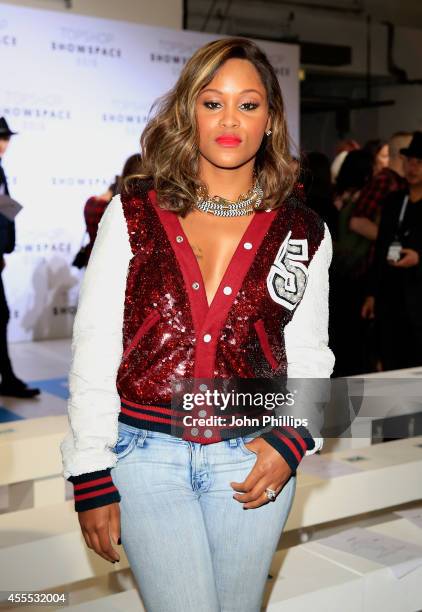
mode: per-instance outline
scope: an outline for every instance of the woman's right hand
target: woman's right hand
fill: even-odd
[[[112,542],[116,544],[120,541],[120,510],[119,503],[115,502],[101,507],[83,511],[78,513],[79,522],[87,546],[106,560],[114,563],[120,561],[120,556],[114,548]]]

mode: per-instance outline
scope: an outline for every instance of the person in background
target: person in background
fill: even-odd
[[[126,161],[124,165],[122,173],[117,179],[117,186],[116,193],[120,194],[122,190],[125,181],[133,176],[139,175],[142,171],[142,160],[141,155],[138,153],[130,156]]]
[[[373,175],[376,175],[388,166],[389,160],[389,152],[388,143],[380,139],[374,139],[370,140],[364,145],[363,150],[369,152],[372,157],[373,161]]]
[[[346,139],[338,142],[335,148],[335,157],[331,164],[330,173],[331,171],[331,180],[333,184],[335,184],[341,167],[348,153],[352,151],[357,150],[361,148],[358,142],[352,139]]]
[[[355,203],[358,198],[363,187],[372,176],[372,157],[367,151],[359,150],[353,150],[347,154],[342,164],[336,179],[334,189],[334,204],[339,211],[343,210],[346,206],[350,206],[351,202]]]
[[[349,220],[363,187],[372,176],[373,168],[372,156],[366,150],[356,150],[348,153],[340,170],[335,187],[335,204],[339,212],[337,234],[334,246],[331,274],[332,289],[330,293],[330,343],[336,357],[335,376],[347,376],[361,373],[366,369],[364,348],[365,326],[360,315],[361,307],[365,294],[362,272],[362,263],[366,258],[368,245],[366,240],[350,231]]]
[[[357,150],[361,148],[360,144],[355,140],[351,138],[341,140],[337,142],[335,149],[335,153],[336,155],[341,152],[344,151],[349,152],[355,150]]]
[[[362,251],[365,251],[366,244],[361,245],[361,240],[349,228],[350,218],[354,211],[358,200],[364,187],[371,178],[372,174],[372,157],[368,152],[362,149],[349,152],[341,168],[336,182],[334,194],[334,204],[339,212],[338,218],[337,237],[335,245],[333,260],[333,267],[340,277],[346,277],[357,278],[361,273],[360,267],[362,263]]]
[[[333,189],[331,181],[330,164],[328,157],[322,153],[314,151],[304,155],[302,162],[303,167],[302,171],[305,200],[307,205],[320,215],[321,218],[326,222],[333,240],[336,239],[338,219],[338,211],[333,202]]]
[[[349,223],[349,229],[360,249],[355,253],[361,253],[360,264],[360,286],[363,291],[363,300],[368,292],[368,274],[374,258],[374,247],[380,220],[383,200],[389,193],[406,188],[406,181],[403,177],[404,172],[402,159],[398,150],[409,145],[412,137],[412,133],[398,132],[391,136],[388,143],[388,148],[382,141],[371,141],[365,145],[364,150],[372,152],[373,160],[373,177],[363,188],[351,212]],[[367,318],[364,324],[365,334],[364,355],[365,371],[380,370],[375,333],[375,328],[371,319]],[[388,159],[388,165],[385,164]]]
[[[116,177],[115,182],[109,186],[107,190],[102,195],[90,197],[87,201],[84,208],[84,216],[87,230],[90,240],[87,246],[87,262],[88,262],[97,234],[98,226],[105,211],[113,196],[120,192],[124,179],[132,175],[140,173],[141,167],[141,156],[138,154],[134,154],[127,159],[124,165],[123,170],[121,175]]]
[[[372,180],[363,188],[352,213],[350,221],[350,229],[371,241],[375,241],[377,236],[379,222],[381,214],[381,202],[389,193],[407,188],[404,174],[403,159],[399,152],[401,148],[408,147],[412,138],[412,133],[401,131],[392,135],[388,144],[389,152],[388,165],[374,173]],[[376,161],[374,166],[380,165]]]
[[[404,173],[408,183],[408,189],[393,192],[383,202],[379,230],[375,247],[375,255],[371,273],[371,294],[365,301],[362,311],[362,318],[375,317],[378,334],[380,356],[383,370],[392,370],[422,365],[422,267],[421,263],[422,251],[422,132],[415,132],[409,146],[399,150],[404,157]]]
[[[117,180],[116,176],[116,181],[108,187],[108,189],[101,195],[89,197],[84,206],[84,217],[86,226],[86,230],[89,236],[89,242],[86,248],[86,262],[87,264],[97,235],[98,226],[105,211],[109,203],[116,192]]]
[[[7,302],[1,273],[6,264],[4,254],[12,253],[15,247],[15,223],[0,213],[0,324],[0,372],[1,376],[0,391],[0,395],[22,398],[31,398],[41,393],[39,388],[30,388],[27,384],[17,377],[14,372],[8,352],[7,335],[7,327],[10,317],[10,313]],[[3,168],[1,162],[10,142],[11,136],[16,134],[9,127],[4,117],[0,117],[0,195],[9,195],[7,179]]]

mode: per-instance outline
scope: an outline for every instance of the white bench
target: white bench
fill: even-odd
[[[122,561],[115,565],[105,561],[86,547],[72,500],[63,502],[64,490],[59,447],[63,432],[63,417],[47,417],[41,419],[1,425],[14,430],[0,435],[1,484],[21,485],[28,495],[32,484],[33,501],[42,493],[48,496],[42,503],[59,498],[59,503],[39,505],[22,510],[0,514],[0,590],[51,590],[60,585],[70,585],[79,581],[107,579],[129,565],[122,547],[118,548]],[[329,479],[321,478],[298,471],[298,483],[295,501],[285,531],[307,528],[422,499],[422,437],[375,445],[357,450],[350,449],[324,456],[343,463],[358,453],[366,459],[355,464],[360,468],[359,472]],[[286,594],[295,592],[295,568],[306,561],[309,567],[307,587],[299,598],[300,590],[295,597],[303,608],[306,592],[313,593],[316,576],[323,571],[326,587],[318,589],[322,608],[335,600],[335,593],[347,594],[347,602],[355,602],[360,593],[354,579],[354,570],[340,571],[333,560],[327,565],[319,560],[315,568],[309,558],[311,551],[296,547],[289,552],[281,551],[278,560],[287,555],[280,584],[275,584],[269,605],[276,605],[275,610],[296,610]],[[52,483],[50,496],[48,482]],[[131,604],[136,605],[136,597]]]
[[[26,419],[0,424],[0,487],[8,488],[9,508],[13,510],[49,505],[59,503],[65,500],[66,482],[62,474],[62,463],[60,451],[60,443],[65,434],[67,423],[67,416],[52,416],[36,419]]]
[[[0,515],[0,565],[3,569],[0,575],[0,590],[23,589],[41,590],[64,584],[104,575],[128,566],[122,547],[118,547],[123,560],[114,566],[86,548],[72,500],[55,505],[39,507]],[[286,531],[325,523],[417,500],[422,498],[422,448],[417,446],[422,440],[417,438],[376,445],[365,450],[368,460],[362,463],[362,469],[359,473],[325,480],[299,473],[296,499],[286,527]],[[332,457],[338,460],[351,455],[351,451],[344,451]]]
[[[77,513],[74,512],[73,500],[58,505],[35,508],[0,515],[0,591],[11,590],[39,590],[52,589],[57,586],[106,575],[129,566],[122,546],[116,546],[122,560],[116,565],[103,559],[87,547],[80,529]]]
[[[329,548],[316,541],[279,551],[275,554],[270,570],[272,577],[267,584],[264,597],[264,609],[270,612],[302,612],[306,609],[311,609],[315,612],[371,612],[380,608],[385,612],[414,612],[422,607],[422,566],[398,580],[389,569],[360,557]],[[143,607],[136,589],[130,589],[124,592],[81,604],[68,607],[73,612],[94,612],[113,611],[144,612]],[[368,528],[371,531],[422,545],[422,530],[414,526],[404,518],[374,525]]]
[[[316,541],[307,543],[305,546],[308,552],[315,555],[318,560],[332,562],[344,569],[352,572],[359,577],[362,584],[364,597],[362,607],[356,609],[363,612],[372,612],[378,609],[384,612],[414,612],[422,609],[422,565],[400,578],[396,577],[389,568],[355,555],[328,547]],[[414,525],[408,520],[400,518],[396,520],[380,523],[367,528],[370,532],[377,533],[422,546],[422,529]]]
[[[66,612],[145,612],[145,609],[140,599],[136,589],[129,589],[120,593],[113,594],[103,598],[75,605],[71,605],[66,608]]]
[[[272,579],[268,580],[264,597],[265,609],[272,612],[301,612],[308,608],[316,612],[338,612],[340,609],[345,612],[358,612],[361,599],[363,586],[359,576],[353,571],[344,569],[334,562],[318,558],[307,551],[305,545],[295,547],[277,552],[274,558],[271,568]],[[127,591],[69,607],[69,612],[101,612],[106,611],[145,612],[136,589],[131,589]]]
[[[422,440],[422,436],[375,445],[361,449],[353,449],[324,455],[325,458],[350,464],[349,459],[358,455],[366,459],[351,464],[360,467],[358,472],[329,479],[323,479],[300,472],[299,466],[297,488],[293,507],[288,519],[285,530],[299,529],[350,517],[422,499]]]

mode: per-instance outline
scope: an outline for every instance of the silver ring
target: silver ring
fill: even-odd
[[[268,487],[265,491],[265,494],[267,498],[271,501],[274,501],[276,498],[276,491],[269,488]]]

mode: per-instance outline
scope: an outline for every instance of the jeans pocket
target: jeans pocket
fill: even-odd
[[[140,434],[141,433],[124,430],[120,430],[118,435],[118,439],[113,451],[116,455],[118,460],[122,459],[122,458],[127,456],[135,447]]]
[[[249,443],[250,442],[256,438],[253,436],[245,436],[239,438],[239,446],[241,450],[245,455],[253,456],[257,457],[257,453],[248,448],[245,444]]]

